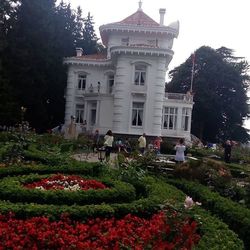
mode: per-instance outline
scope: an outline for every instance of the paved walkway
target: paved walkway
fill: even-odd
[[[100,160],[98,158],[98,153],[84,153],[80,154],[77,154],[73,155],[73,158],[79,161],[96,162],[100,162]],[[111,153],[110,159],[110,163],[111,165],[115,165],[117,161],[117,154],[115,153]]]

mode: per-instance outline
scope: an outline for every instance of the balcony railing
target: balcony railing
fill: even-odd
[[[77,95],[90,95],[107,94],[113,94],[113,87],[109,87],[108,89],[104,89],[104,87],[100,87],[96,86],[98,87],[89,87],[83,90],[81,90],[77,89],[76,92],[77,90]]]
[[[189,93],[185,94],[177,93],[165,93],[165,98],[169,100],[177,100],[189,102],[193,102],[193,96]]]

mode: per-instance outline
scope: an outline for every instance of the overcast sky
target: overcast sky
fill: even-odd
[[[175,54],[169,66],[170,70],[184,62],[190,55],[195,50],[204,45],[209,46],[215,49],[224,46],[234,50],[236,56],[243,56],[250,63],[250,11],[250,0],[210,0],[208,1],[202,0],[142,0],[142,8],[144,12],[159,23],[159,8],[166,8],[164,24],[166,25],[177,20],[180,20],[180,32],[178,38],[175,39],[173,49]],[[80,5],[83,11],[83,16],[86,17],[88,12],[93,16],[95,24],[95,31],[99,38],[99,26],[108,23],[120,21],[137,11],[139,0],[65,0],[71,3],[74,9]],[[247,126],[250,129],[250,120]]]
[[[250,0],[212,0],[208,1],[196,0],[142,0],[142,8],[144,12],[159,23],[159,8],[166,8],[165,25],[177,20],[180,20],[180,30],[179,37],[175,39],[173,49],[175,54],[169,66],[169,69],[176,67],[185,61],[193,51],[204,45],[210,46],[215,49],[224,46],[235,50],[235,55],[245,57],[250,63],[250,36],[249,32],[250,20]],[[99,25],[120,21],[137,11],[138,7],[138,0],[65,0],[71,3],[73,8],[81,6],[83,13],[85,17],[89,11],[94,19],[96,32],[99,37]]]

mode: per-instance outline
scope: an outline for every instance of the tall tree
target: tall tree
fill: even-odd
[[[17,101],[15,98],[14,90],[11,88],[9,80],[7,68],[5,67],[6,61],[8,58],[8,39],[7,41],[8,34],[12,26],[15,19],[15,10],[16,10],[15,6],[16,0],[2,0],[0,6],[0,124],[11,125],[17,122],[19,118],[20,112]]]
[[[8,81],[3,84],[3,75],[1,69],[2,64],[0,63],[1,96],[0,101],[0,119],[2,113],[7,118],[15,113],[18,120],[21,114],[20,110],[21,106],[28,108],[23,118],[30,122],[31,126],[41,131],[48,129],[64,121],[64,90],[66,86],[66,68],[63,64],[63,58],[75,55],[75,48],[80,46],[91,53],[95,53],[98,49],[97,37],[94,32],[93,23],[93,18],[89,15],[86,20],[82,18],[82,12],[79,7],[76,11],[72,10],[70,4],[66,4],[62,1],[56,6],[56,0],[18,0],[16,5],[15,17],[11,19],[13,21],[5,36],[7,40],[4,49],[7,53],[6,60],[4,63],[4,71]],[[8,102],[11,105],[13,95],[15,98],[18,111],[10,110],[8,117],[6,108],[10,108],[12,105],[3,108],[2,104],[9,98]],[[2,7],[0,14],[8,12],[12,5],[10,4],[17,0],[4,0],[4,8],[1,1],[0,9]],[[1,42],[3,41],[1,32],[0,37],[0,53],[2,53]],[[8,13],[3,16],[9,17]]]
[[[98,38],[96,35],[94,28],[94,24],[93,17],[92,17],[89,12],[88,15],[84,20],[83,35],[82,40],[77,43],[83,48],[85,54],[94,54],[100,52],[103,48],[98,42],[99,39]]]
[[[11,60],[9,64],[9,69],[11,73],[11,84],[17,93],[20,105],[28,108],[24,118],[30,122],[32,126],[42,131],[52,127],[63,121],[64,115],[64,89],[66,85],[66,69],[63,64],[63,56],[73,56],[75,48],[75,28],[76,24],[75,19],[75,15],[71,9],[70,5],[62,2],[56,7],[55,0],[20,0],[20,5],[17,12],[17,20],[10,34],[9,41],[9,47]]]
[[[232,50],[224,47],[216,50],[204,46],[195,51],[195,65],[193,91],[194,93],[194,104],[192,124],[192,133],[205,140],[212,141],[224,140],[229,137],[236,140],[245,141],[249,140],[249,136],[246,129],[243,126],[244,119],[248,118],[249,112],[247,102],[247,90],[249,86],[250,78],[248,74],[249,64],[242,58],[234,57]],[[190,89],[192,62],[191,56],[187,61],[170,72],[171,81],[167,86],[167,91],[178,92],[186,92]]]

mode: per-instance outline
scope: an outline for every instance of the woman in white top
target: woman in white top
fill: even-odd
[[[110,152],[111,154],[114,138],[111,130],[108,130],[105,136],[104,137],[104,145],[106,150],[105,155],[107,163],[110,159]]]
[[[185,161],[185,157],[184,153],[186,149],[186,146],[184,144],[184,139],[181,138],[175,147],[176,152],[175,159],[176,162],[180,163]]]

